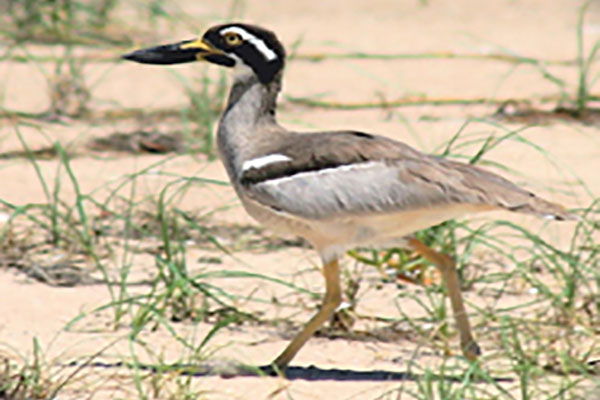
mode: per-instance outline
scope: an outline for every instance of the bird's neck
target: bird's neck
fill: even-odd
[[[266,85],[261,83],[253,73],[236,77],[230,93],[225,111],[220,121],[217,136],[217,141],[220,155],[232,180],[239,174],[242,162],[252,156],[252,142],[257,142],[266,137],[273,128],[278,126],[276,122],[275,112],[277,96],[281,87],[281,80],[280,76],[272,82]]]

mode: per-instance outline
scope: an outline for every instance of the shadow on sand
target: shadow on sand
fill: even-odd
[[[71,366],[101,368],[125,368],[146,370],[158,373],[177,373],[181,375],[198,377],[211,376],[220,376],[224,378],[279,376],[292,380],[323,381],[327,380],[336,381],[421,381],[425,375],[409,372],[378,370],[325,369],[314,366],[303,367],[299,366],[292,366],[283,371],[276,370],[270,365],[256,367],[229,361],[213,361],[196,364],[177,364],[158,366],[154,365],[120,362],[109,363],[98,361],[86,363],[70,363],[65,366]],[[452,382],[460,382],[465,378],[460,375],[442,375],[428,374],[429,379]],[[494,378],[494,382],[513,382],[512,378],[501,377]]]
[[[271,365],[267,365],[256,368],[260,371],[258,375],[277,376],[284,376],[288,379],[293,380],[322,381],[326,380],[341,381],[419,381],[423,379],[425,375],[409,372],[378,370],[327,369],[323,369],[312,365],[307,367],[293,366],[289,367],[284,371],[275,371]],[[464,380],[464,377],[459,375],[445,375],[429,374],[428,376],[436,380],[443,380],[451,382],[460,382]],[[511,382],[512,378],[495,378],[494,381],[499,382]]]
[[[345,381],[413,381],[419,380],[422,376],[414,373],[393,371],[377,370],[370,370],[332,369],[323,369],[312,365],[307,367],[295,366],[290,366],[284,371],[275,371],[271,365],[257,367],[261,373],[268,376],[284,376],[288,379],[293,380],[324,381],[322,380]],[[452,381],[459,381],[458,377],[443,377],[443,379],[448,379]]]

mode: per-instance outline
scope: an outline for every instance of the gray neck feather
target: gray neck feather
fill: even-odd
[[[225,111],[221,118],[217,133],[217,142],[220,155],[232,182],[236,182],[241,170],[242,162],[252,156],[250,142],[260,140],[262,131],[268,131],[267,126],[277,126],[275,114],[276,100],[281,87],[281,73],[272,82],[266,85],[260,83],[254,73],[236,77],[230,93]],[[266,127],[261,130],[261,125]]]

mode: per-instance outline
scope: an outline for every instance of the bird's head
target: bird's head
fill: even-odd
[[[240,23],[231,23],[212,27],[199,39],[188,40],[176,43],[137,50],[123,56],[124,59],[149,64],[175,64],[196,61],[206,61],[219,65],[236,69],[244,73],[254,73],[261,83],[268,84],[278,77],[284,66],[285,60],[285,50],[273,32],[257,26]]]

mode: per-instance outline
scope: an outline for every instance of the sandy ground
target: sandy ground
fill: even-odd
[[[299,54],[362,52],[374,53],[415,53],[448,51],[460,53],[505,52],[544,59],[572,59],[576,53],[577,0],[514,0],[430,2],[384,0],[347,2],[326,0],[310,1],[247,2],[243,20],[271,27],[288,47],[300,39]],[[404,96],[522,98],[557,94],[557,88],[533,67],[483,61],[421,59],[388,61],[372,60],[332,60],[315,63],[296,61],[288,65],[283,94],[295,97],[322,95],[325,100],[350,102],[390,100]],[[40,283],[11,268],[0,272],[0,345],[8,352],[31,358],[33,338],[39,340],[46,360],[62,362],[91,355],[113,341],[118,341],[102,355],[112,361],[132,358],[125,325],[113,329],[111,312],[89,314],[67,331],[64,326],[74,318],[111,300],[105,284],[57,288]],[[600,192],[600,140],[596,127],[558,121],[553,124],[528,128],[522,135],[551,153],[551,162],[527,145],[510,142],[496,148],[488,157],[511,166],[518,173],[511,178],[546,197],[574,208],[587,206]],[[482,106],[423,106],[389,110],[336,111],[300,107],[282,99],[280,121],[291,129],[312,130],[348,128],[383,134],[433,153],[471,117],[475,118],[465,131],[484,134],[519,128],[518,124],[502,123],[502,128],[482,119],[493,113],[493,108]],[[179,107],[186,103],[184,89],[177,76],[196,77],[206,68],[190,65],[164,69],[125,63],[115,65],[90,63],[85,66],[86,79],[92,86],[92,106],[100,110],[116,106],[148,108]],[[328,399],[410,398],[403,385],[414,388],[415,382],[292,380],[273,378],[248,378],[225,379],[213,376],[196,379],[193,384],[207,398],[261,399],[265,398]],[[407,332],[390,340],[352,340],[317,337],[310,341],[294,361],[294,365],[367,371],[407,371],[417,352],[420,367],[441,362],[441,353]],[[187,254],[189,270],[220,269],[255,271],[287,280],[320,294],[323,290],[316,254],[308,249],[296,248],[267,252],[241,250],[214,267],[197,260],[216,254],[190,242]],[[283,327],[244,325],[221,330],[208,345],[216,358],[259,364],[268,363],[285,345],[292,333]],[[98,200],[106,196],[114,180],[162,161],[164,156],[151,155],[93,154],[85,151],[70,162],[84,194],[98,189]],[[38,69],[26,64],[0,63],[3,107],[36,113],[48,108],[46,81],[41,71],[51,69],[50,64]],[[66,124],[39,124],[19,129],[32,150],[58,141],[77,150],[91,138],[140,127],[138,123],[124,122],[101,124],[67,120]],[[288,303],[307,302],[304,313],[297,309],[239,302],[245,310],[260,312],[262,318],[290,318],[298,325],[318,303],[281,286],[250,280],[229,279],[218,283],[240,296],[274,297]],[[181,209],[202,214],[224,207],[214,218],[225,223],[252,224],[237,202],[230,187],[195,184],[177,203]],[[24,159],[0,160],[0,199],[15,204],[44,203],[44,192],[30,163]],[[170,179],[157,172],[227,180],[220,163],[183,155],[157,166],[155,173],[138,178],[135,196],[140,199],[159,192]],[[184,25],[159,28],[153,40],[170,43],[199,33],[228,13],[228,2],[208,1],[177,1],[178,7],[206,24],[195,29]],[[180,360],[187,351],[162,328],[154,332],[144,332],[141,337],[151,345],[152,355],[137,347],[136,353],[142,360]],[[396,288],[390,286],[365,292],[358,311],[362,314],[396,318],[399,310]],[[116,392],[135,396],[135,387],[121,387],[109,378],[121,372],[98,369],[86,374],[84,387],[98,390],[94,398],[112,398]],[[23,150],[12,124],[3,120],[0,135],[0,153]],[[179,323],[177,333],[198,344],[211,327],[212,323]],[[583,36],[588,44],[600,38],[600,8],[593,2]],[[135,276],[145,278],[154,274],[154,258],[146,254],[132,254]],[[573,225],[545,225],[544,238],[557,242]],[[569,83],[568,90],[575,91],[576,71],[572,68],[550,67]],[[57,160],[40,160],[41,173],[51,182],[57,171]],[[499,215],[537,230],[542,224],[531,217]],[[569,186],[570,193],[544,190],[550,184],[562,189],[579,178],[587,188]],[[61,193],[66,201],[72,200],[74,192],[66,180]],[[419,307],[405,302],[401,311],[418,313]],[[365,280],[377,280],[377,271],[366,271]],[[466,293],[467,301],[480,302],[471,291]],[[476,333],[485,340],[485,329],[476,325]],[[30,47],[32,52],[48,52],[47,48]],[[216,76],[216,68],[208,68],[208,74]],[[361,329],[375,328],[366,321]],[[144,292],[144,288],[131,288],[131,292]]]

